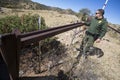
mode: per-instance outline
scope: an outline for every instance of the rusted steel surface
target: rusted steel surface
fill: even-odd
[[[85,24],[79,23],[73,23],[75,24],[70,24],[62,26],[57,27],[44,30],[31,32],[24,34],[22,34],[18,36],[20,39],[22,45],[28,44],[32,43],[37,42],[46,38],[51,37],[55,35],[59,34],[63,32],[66,32],[67,31],[81,26]],[[108,25],[109,28],[117,32],[118,33],[120,33],[120,31],[117,30],[109,26]]]
[[[18,36],[20,39],[22,45],[33,43],[44,39],[50,37],[54,36],[55,35],[59,34],[63,32],[65,32],[72,29],[79,27],[83,25],[82,23],[78,23],[74,24],[71,24],[58,27],[48,29],[40,31],[32,32],[24,34]]]
[[[17,80],[15,79],[19,76],[18,71],[19,70],[18,67],[19,69],[18,65],[18,61],[19,57],[18,59],[17,49],[18,51],[17,46],[17,39],[15,35],[16,34],[8,34],[6,35],[2,35],[1,38],[1,43],[2,43],[0,47],[1,49],[1,53],[5,63],[6,63],[8,70],[9,74],[11,75],[13,80]]]
[[[40,31],[36,31],[24,34],[19,34],[15,35],[15,33],[13,34],[7,34],[0,36],[0,46],[2,53],[1,53],[3,57],[5,62],[6,62],[9,73],[11,76],[13,80],[17,80],[17,79],[19,76],[19,53],[18,55],[21,46],[25,44],[28,44],[40,41],[41,40],[46,38],[51,37],[60,33],[76,28],[84,24],[78,23],[74,24],[71,24],[58,27],[48,29]]]
[[[120,34],[120,31],[119,31],[115,29],[110,26],[108,26],[109,28]]]
[[[21,38],[29,36],[36,34],[38,34],[49,31],[57,29],[63,28],[67,26],[71,26],[76,24],[74,23],[75,24],[70,24],[57,27],[47,29],[43,30],[35,31],[27,33],[24,33],[20,35],[20,39]],[[78,23],[77,22],[77,24],[78,24]]]

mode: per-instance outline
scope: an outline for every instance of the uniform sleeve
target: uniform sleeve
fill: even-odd
[[[90,26],[91,22],[85,22],[86,27],[87,26]]]
[[[102,39],[105,35],[107,31],[108,22],[106,21],[105,21],[102,26],[101,33],[99,37],[99,39]]]
[[[91,17],[87,17],[85,21],[85,25],[88,26],[90,26],[92,19]]]

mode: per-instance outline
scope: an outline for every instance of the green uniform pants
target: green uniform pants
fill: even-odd
[[[88,34],[86,34],[82,41],[82,43],[80,47],[80,49],[84,55],[85,54],[88,52],[89,52],[91,46],[92,48],[95,41],[98,37],[99,36],[95,36]]]

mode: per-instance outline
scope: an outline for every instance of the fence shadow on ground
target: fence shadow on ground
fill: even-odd
[[[17,80],[69,80],[69,78],[66,74],[65,75],[63,70],[62,70],[60,70],[57,75],[58,76],[49,75],[51,76],[43,76],[31,77],[21,77]]]

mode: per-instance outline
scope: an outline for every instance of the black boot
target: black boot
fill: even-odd
[[[99,58],[103,56],[104,54],[104,53],[100,48],[96,48],[96,52],[95,50],[97,57],[98,58]]]
[[[97,54],[97,58],[99,58],[103,56],[105,54],[103,52],[99,52],[101,53]]]
[[[88,57],[88,55],[84,54],[83,57],[85,59],[89,58]]]
[[[90,54],[89,52],[85,52],[87,53],[83,54],[83,56],[86,60]]]

